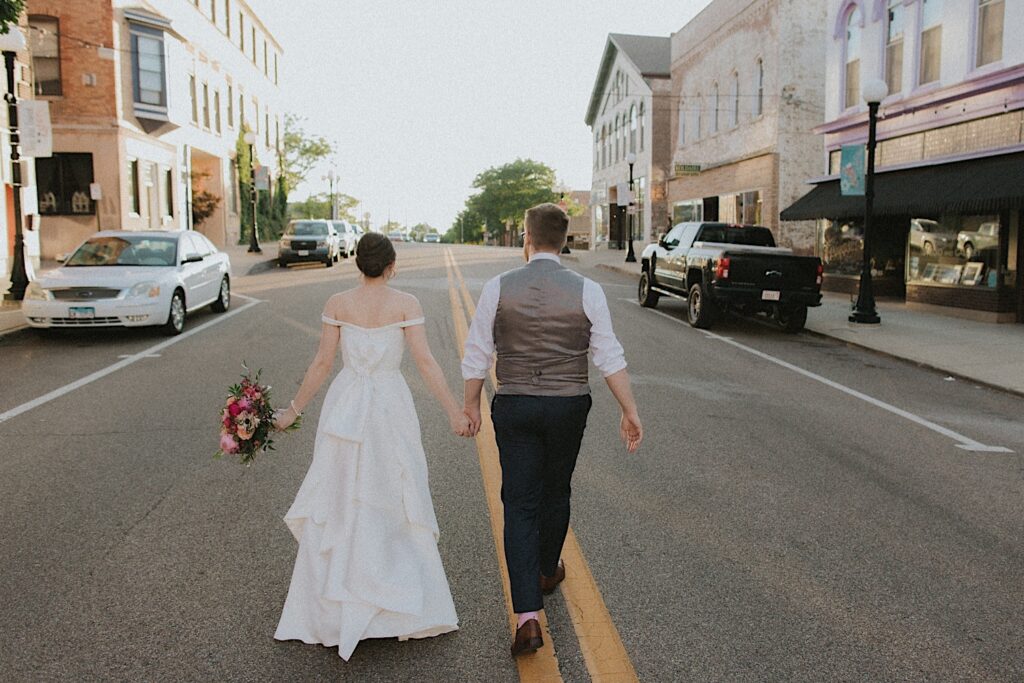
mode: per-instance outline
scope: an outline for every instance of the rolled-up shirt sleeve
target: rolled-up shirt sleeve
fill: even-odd
[[[478,302],[473,320],[466,340],[461,368],[464,380],[485,379],[493,361],[494,348],[493,328],[500,295],[500,277],[496,277],[485,284]]]
[[[590,349],[593,362],[603,376],[607,377],[627,367],[623,349],[613,330],[611,316],[606,297],[601,287],[594,281],[587,279],[584,284],[583,299],[584,311],[591,324]]]

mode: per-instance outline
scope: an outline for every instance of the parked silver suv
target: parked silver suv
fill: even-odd
[[[330,221],[317,219],[291,220],[279,244],[278,266],[285,267],[291,263],[320,261],[331,268],[338,259],[340,250],[340,240],[338,232]]]

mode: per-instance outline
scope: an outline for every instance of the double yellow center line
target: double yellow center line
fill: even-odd
[[[591,679],[596,683],[627,683],[638,680],[635,670],[611,618],[574,533],[570,527],[562,552],[567,572],[561,590]],[[481,426],[476,442],[511,631],[515,629],[515,616],[513,612],[503,545],[503,510],[500,498],[501,471],[488,401],[481,401]],[[451,249],[445,249],[445,260],[453,319],[460,357],[468,334],[469,320],[475,313],[475,305]],[[525,683],[562,681],[555,652],[554,639],[542,612],[541,618],[545,645],[533,655],[520,657],[516,660],[521,681]],[[490,376],[492,387],[497,387],[493,369]]]

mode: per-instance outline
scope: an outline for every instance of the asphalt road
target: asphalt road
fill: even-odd
[[[595,580],[641,681],[736,680],[1021,680],[1024,676],[1024,523],[1020,509],[1024,498],[1024,400],[810,335],[791,335],[749,321],[724,321],[712,338],[681,323],[683,306],[670,300],[652,312],[633,304],[634,283],[622,275],[586,272],[604,285],[630,365],[647,433],[641,453],[628,457],[617,444],[617,409],[599,377],[593,376],[595,403],[574,483],[573,526]],[[332,269],[300,268],[239,278],[234,288],[260,302],[229,317],[200,311],[188,325],[214,325],[0,424],[0,562],[0,680],[511,681],[519,677],[507,653],[507,621],[475,444],[447,434],[446,421],[407,360],[406,374],[419,409],[441,536],[440,546],[461,621],[459,633],[417,642],[368,641],[345,664],[331,648],[272,641],[296,547],[282,520],[312,457],[313,429],[279,438],[279,450],[248,469],[215,459],[218,409],[243,360],[262,370],[282,398],[290,397],[315,351],[321,307],[331,293],[357,284],[350,261]],[[161,343],[159,332],[141,331],[21,332],[0,338],[0,414]],[[458,357],[441,245],[403,245],[395,286],[416,294],[424,305],[432,348],[457,391]],[[564,603],[556,595],[547,608],[564,681],[589,679]],[[520,262],[515,251],[465,247],[452,250],[474,297],[488,278]],[[978,452],[957,448],[958,438],[1012,452]]]

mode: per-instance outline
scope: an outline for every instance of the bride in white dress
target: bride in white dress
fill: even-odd
[[[284,519],[299,545],[289,591],[274,639],[337,646],[341,658],[348,660],[360,640],[368,638],[425,638],[457,630],[457,616],[437,547],[438,529],[431,498],[419,423],[410,392],[399,369],[407,345],[428,388],[446,410],[454,433],[469,436],[471,428],[429,349],[422,310],[416,298],[386,286],[395,271],[395,251],[387,237],[372,233],[363,237],[357,248],[357,264],[364,277],[360,287],[332,296],[325,306],[319,350],[289,408],[276,414],[276,426],[286,428],[315,396],[330,372],[340,343],[344,367],[331,383],[322,407],[315,440],[313,460],[295,500]]]

